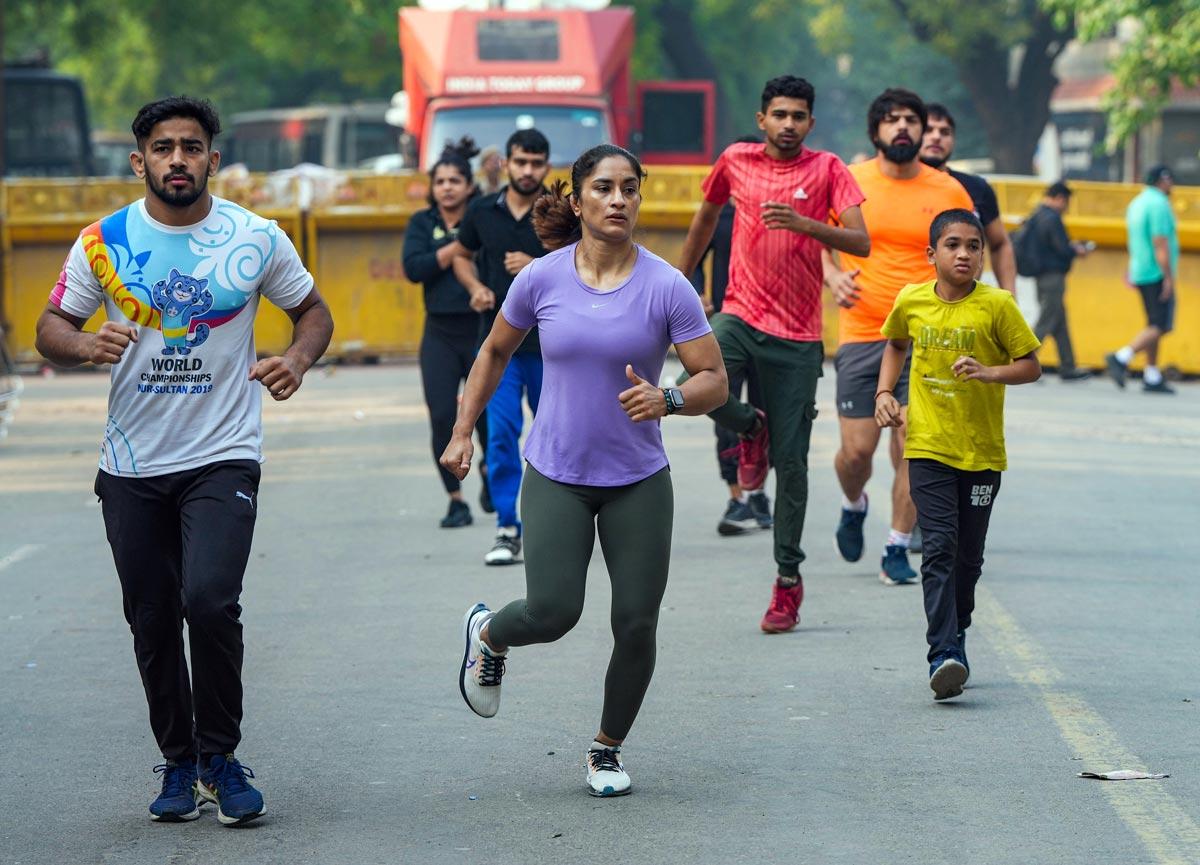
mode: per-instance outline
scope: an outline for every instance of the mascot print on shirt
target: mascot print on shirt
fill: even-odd
[[[209,325],[202,323],[197,324],[191,340],[187,339],[192,317],[198,317],[209,311],[214,303],[213,294],[207,289],[208,279],[195,279],[172,268],[167,279],[155,282],[151,294],[151,300],[161,313],[161,329],[165,343],[162,355],[186,354],[206,341],[210,331]]]
[[[135,203],[86,228],[80,238],[91,269],[100,286],[120,312],[132,323],[160,330],[164,341],[162,356],[187,355],[204,344],[218,327],[237,317],[254,298],[259,281],[276,252],[278,226],[230,202],[214,198],[214,210],[203,223],[186,232],[164,234],[150,226]]]

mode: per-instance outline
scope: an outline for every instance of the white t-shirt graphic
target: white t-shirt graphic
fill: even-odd
[[[108,319],[138,327],[138,342],[129,344],[120,362],[112,366],[108,417],[99,468],[118,476],[148,477],[190,469],[221,460],[262,459],[261,385],[247,376],[256,359],[252,330],[260,294],[285,310],[300,305],[314,284],[287,235],[274,223],[214,195],[209,216],[193,226],[171,227],[153,220],[140,200],[85,228],[71,250],[49,301],[73,316],[87,320],[103,303]]]

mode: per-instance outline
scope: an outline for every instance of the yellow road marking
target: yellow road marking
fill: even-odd
[[[991,592],[980,584],[976,597],[979,615],[986,624],[985,635],[1017,681],[1037,691],[1067,745],[1086,768],[1098,771],[1109,769],[1135,769],[1149,771],[1141,759],[1122,745],[1115,731],[1082,697],[1065,689],[1063,674],[1045,661],[1046,653],[1017,623]],[[1156,862],[1165,865],[1194,865],[1200,861],[1200,827],[1168,792],[1169,781],[1088,782],[1099,784],[1118,816],[1138,837]]]

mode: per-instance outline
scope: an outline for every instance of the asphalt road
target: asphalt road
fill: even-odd
[[[635,794],[616,801],[584,794],[583,752],[596,728],[609,643],[605,570],[597,550],[584,619],[562,642],[512,652],[500,716],[483,721],[463,706],[456,683],[461,612],[477,599],[497,606],[523,592],[523,568],[484,568],[493,528],[476,506],[476,525],[451,532],[436,528],[446,505],[428,453],[427,422],[414,366],[314,372],[292,402],[265,406],[266,454],[255,549],[245,582],[246,717],[240,757],[255,771],[270,814],[243,830],[220,827],[211,808],[189,825],[154,825],[145,811],[157,788],[156,754],[92,483],[103,422],[106,376],[82,374],[32,380],[0,457],[0,862],[5,863],[742,863],[1194,863],[1200,860],[1198,485],[1200,478],[1200,385],[1183,385],[1174,399],[1118,391],[1103,379],[1069,386],[1054,380],[1009,390],[1009,464],[995,508],[971,649],[972,686],[952,704],[934,704],[927,683],[920,588],[881,586],[873,554],[854,566],[839,560],[831,539],[840,501],[831,466],[836,440],[831,377],[824,379],[813,449],[802,627],[790,635],[766,636],[757,630],[773,577],[769,533],[722,539],[714,530],[724,503],[707,420],[671,418],[665,426],[677,495],[673,569],[662,618],[656,678],[624,752]],[[1165,781],[1083,781],[1076,774],[1116,768],[1171,773]],[[879,507],[867,518],[870,545],[881,548],[888,515]],[[891,470],[879,459],[872,501],[886,502]]]

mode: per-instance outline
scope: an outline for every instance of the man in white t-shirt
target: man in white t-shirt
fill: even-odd
[[[211,146],[220,129],[218,115],[208,102],[177,96],[143,106],[131,126],[139,148],[131,156],[132,168],[146,182],[147,196],[85,228],[73,246],[37,326],[37,349],[56,365],[111,364],[108,416],[96,483],[148,704],[152,729],[164,758],[162,792],[149,808],[153,819],[172,822],[198,818],[200,803],[215,802],[223,824],[241,824],[265,814],[264,798],[246,779],[254,775],[235,758],[242,716],[240,593],[255,524],[262,441],[260,385],[276,400],[289,399],[330,342],[333,318],[288,237],[275,224],[207,191],[221,157]],[[293,321],[293,342],[283,355],[256,360],[252,328],[260,295],[282,308]],[[103,305],[107,319],[94,334],[83,330],[84,323]],[[192,670],[185,659],[181,629],[187,619]]]

